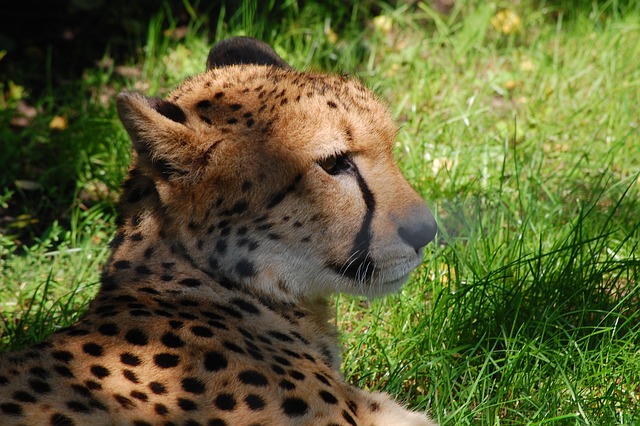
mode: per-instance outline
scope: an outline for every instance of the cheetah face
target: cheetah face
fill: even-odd
[[[208,71],[183,83],[165,101],[125,92],[118,97],[118,112],[132,139],[136,156],[130,173],[145,187],[125,188],[124,209],[130,209],[143,227],[145,217],[160,223],[158,231],[198,267],[219,280],[250,288],[273,298],[276,294],[291,300],[323,296],[334,291],[374,296],[398,289],[422,259],[422,248],[435,237],[436,223],[425,204],[400,173],[392,158],[392,145],[397,131],[386,108],[361,83],[347,77],[298,72],[290,68],[268,45],[246,37],[216,44],[209,57]],[[127,204],[127,190],[146,193]]]

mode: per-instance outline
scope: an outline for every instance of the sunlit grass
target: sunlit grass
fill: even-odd
[[[295,67],[344,71],[358,75],[388,102],[401,127],[395,155],[407,177],[432,207],[441,228],[437,241],[428,248],[425,261],[401,293],[370,302],[342,295],[336,299],[337,322],[344,332],[346,377],[364,387],[387,390],[414,408],[427,410],[442,424],[640,424],[640,261],[636,255],[640,241],[639,196],[640,150],[640,8],[633,2],[593,2],[586,8],[567,3],[459,2],[444,16],[427,3],[380,5],[374,18],[360,2],[334,4],[334,15],[319,5],[290,4],[277,24],[265,25],[273,10],[249,1],[234,14],[220,15],[215,38],[250,34],[265,39]],[[108,68],[89,69],[82,94],[65,93],[69,102],[63,112],[52,107],[51,98],[41,99],[45,112],[36,125],[17,136],[3,125],[2,136],[63,144],[63,162],[56,168],[53,160],[45,193],[52,204],[60,196],[69,201],[63,217],[35,236],[31,244],[17,248],[19,228],[39,219],[28,215],[0,237],[0,324],[2,348],[21,347],[75,320],[97,288],[99,266],[107,256],[106,244],[113,231],[113,200],[128,161],[128,141],[115,116],[112,96],[122,88],[162,95],[187,76],[201,71],[211,42],[197,18],[180,39],[171,16],[159,15],[150,21],[147,41],[138,60],[126,65],[138,74],[134,79]],[[30,200],[40,194],[8,187],[0,196],[0,206],[17,196]],[[68,130],[51,134],[47,123],[58,113],[70,117]],[[31,153],[16,142],[16,152],[3,152],[4,162]]]

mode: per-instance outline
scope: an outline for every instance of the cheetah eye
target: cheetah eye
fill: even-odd
[[[344,172],[350,170],[353,166],[350,158],[348,154],[341,154],[334,155],[318,161],[317,163],[324,171],[330,175],[336,175]]]

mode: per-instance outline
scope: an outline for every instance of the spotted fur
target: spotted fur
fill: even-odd
[[[406,182],[393,162],[391,151],[396,129],[384,106],[363,85],[351,78],[294,71],[262,41],[237,37],[214,46],[208,60],[208,71],[186,81],[165,100],[128,93],[118,95],[118,113],[133,142],[134,154],[119,205],[118,230],[111,244],[112,253],[102,275],[100,291],[80,322],[23,351],[0,355],[0,424],[49,425],[323,425],[433,425],[425,415],[404,409],[384,393],[369,393],[347,384],[339,370],[339,351],[326,297],[336,291],[373,296],[397,290],[420,261],[422,249],[435,235],[435,223],[425,204]]]

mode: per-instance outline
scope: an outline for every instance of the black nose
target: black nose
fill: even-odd
[[[425,205],[421,205],[413,208],[411,212],[400,221],[398,228],[398,234],[402,240],[418,251],[434,239],[437,230],[437,226],[434,217]]]

